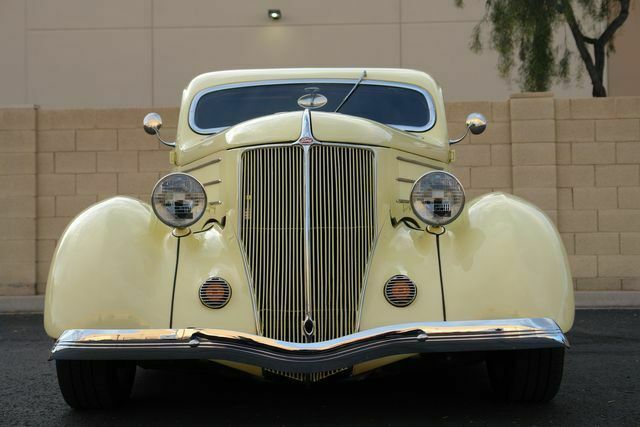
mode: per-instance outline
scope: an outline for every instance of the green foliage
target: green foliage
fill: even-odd
[[[574,56],[569,48],[566,35],[563,40],[556,40],[554,36],[559,33],[559,29],[568,25],[575,40],[585,67],[577,67],[574,74],[579,77],[586,66],[594,86],[594,96],[603,96],[602,74],[604,61],[598,53],[613,50],[612,37],[614,32],[624,21],[628,13],[628,0],[487,0],[484,15],[473,31],[469,48],[476,53],[482,52],[485,46],[485,28],[489,26],[488,41],[489,47],[498,53],[498,72],[502,78],[511,79],[514,70],[517,66],[518,82],[523,91],[547,91],[555,81],[567,82],[572,75],[571,63]],[[589,37],[583,34],[583,27],[574,14],[574,9],[581,11],[581,21],[588,23],[590,32],[596,33],[604,27],[608,28],[599,36]],[[617,19],[608,24],[611,12],[615,10],[615,4],[620,13]],[[588,50],[584,47],[587,43],[593,45],[596,59],[595,64]],[[454,0],[457,7],[464,7],[464,0]]]

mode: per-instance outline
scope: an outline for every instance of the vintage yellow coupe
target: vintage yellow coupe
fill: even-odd
[[[424,72],[399,69],[276,69],[214,72],[196,77],[184,91],[175,143],[160,138],[161,117],[153,112],[145,118],[144,128],[172,148],[169,156],[175,170],[157,182],[149,202],[118,196],[93,205],[73,220],[59,240],[48,279],[45,312],[46,333],[57,340],[52,352],[63,397],[73,408],[110,407],[128,398],[137,366],[175,360],[207,360],[267,378],[314,382],[359,375],[402,359],[432,353],[452,355],[472,354],[486,361],[495,391],[513,401],[547,401],[555,395],[561,382],[566,333],[573,324],[574,306],[571,275],[562,242],[551,220],[535,206],[509,194],[493,193],[466,201],[463,187],[450,170],[454,155],[449,138],[441,88]],[[481,114],[470,114],[466,130],[477,135],[488,125]]]

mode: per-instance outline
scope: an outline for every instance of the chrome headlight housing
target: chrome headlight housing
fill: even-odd
[[[207,204],[207,197],[203,185],[196,179],[190,175],[178,172],[169,174],[160,179],[155,186],[152,193],[151,202],[153,210],[159,219],[165,224],[171,227],[178,228],[186,228],[196,223],[204,214]]]
[[[411,191],[410,200],[411,207],[415,215],[421,220],[427,224],[433,226],[442,226],[450,223],[458,217],[463,209],[465,201],[464,189],[458,179],[450,173],[442,171],[433,171],[425,174],[416,180]]]

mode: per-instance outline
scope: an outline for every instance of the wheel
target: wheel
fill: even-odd
[[[487,366],[492,387],[496,393],[509,401],[516,402],[545,402],[550,400],[557,394],[562,378],[565,348],[550,348],[546,349],[500,351],[494,352],[487,357]]]
[[[75,409],[89,409],[110,408],[120,405],[128,399],[134,382],[136,366],[134,361],[96,361],[74,360],[55,360],[59,386],[66,403]]]

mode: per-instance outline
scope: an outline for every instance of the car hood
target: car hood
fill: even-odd
[[[448,143],[429,135],[429,131],[418,135],[398,130],[383,124],[362,118],[337,113],[319,112],[311,112],[312,133],[318,142],[329,142],[386,147],[446,162],[448,158]],[[177,140],[176,149],[176,164],[180,166],[185,165],[219,151],[243,147],[267,144],[293,142],[299,138],[302,125],[302,110],[297,112],[279,113],[250,120],[236,125],[214,135]]]

